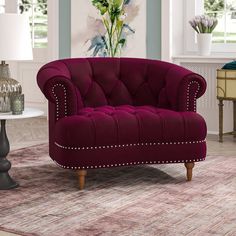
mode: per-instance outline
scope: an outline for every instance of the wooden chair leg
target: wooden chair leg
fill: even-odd
[[[82,190],[84,189],[85,183],[85,177],[87,173],[87,171],[85,170],[78,170],[77,173],[79,185],[79,189]]]
[[[234,126],[234,132],[233,135],[234,133],[234,138],[236,138],[236,101],[233,101],[233,112]]]
[[[192,171],[194,166],[194,162],[189,162],[191,163],[185,163],[185,166],[187,170],[187,181],[191,181],[192,179]]]

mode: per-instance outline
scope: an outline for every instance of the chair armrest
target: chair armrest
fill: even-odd
[[[45,96],[49,101],[54,104],[55,110],[54,112],[55,116],[55,120],[58,120],[63,117],[72,115],[77,114],[78,105],[77,94],[78,92],[75,87],[71,80],[71,76],[68,69],[64,63],[59,61],[55,61],[45,65],[39,71],[37,75],[37,81],[38,85]]]
[[[196,113],[196,100],[204,94],[206,90],[206,83],[205,79],[201,76],[191,71],[179,66],[175,65],[167,72],[165,80],[166,84],[166,90],[167,98],[170,104],[172,109],[178,111],[195,111]]]

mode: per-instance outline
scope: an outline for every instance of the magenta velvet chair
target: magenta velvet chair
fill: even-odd
[[[187,179],[191,181],[193,164],[206,158],[206,125],[204,120],[196,111],[196,99],[203,95],[206,89],[206,82],[201,76],[179,66],[165,62],[145,59],[123,58],[85,58],[83,59],[67,59],[51,62],[42,67],[38,73],[37,78],[39,87],[49,101],[49,153],[51,158],[60,166],[67,169],[77,170],[79,178],[80,189],[84,189],[84,182],[87,169],[102,168],[109,168],[132,165],[174,163],[185,163],[187,170]]]

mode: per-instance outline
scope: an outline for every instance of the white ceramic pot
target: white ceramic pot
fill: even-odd
[[[199,55],[205,56],[210,55],[211,51],[212,34],[210,33],[199,33],[198,35],[197,33],[197,37],[198,49]]]

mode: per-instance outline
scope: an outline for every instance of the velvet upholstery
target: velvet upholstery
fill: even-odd
[[[37,76],[38,85],[49,101],[49,150],[51,158],[62,167],[74,169],[83,169],[109,167],[150,163],[163,163],[192,162],[204,160],[206,155],[206,125],[204,120],[196,111],[196,99],[203,95],[206,89],[206,82],[201,76],[179,66],[165,62],[145,59],[123,58],[81,58],[79,59],[67,59],[55,61],[47,64],[41,68]]]

